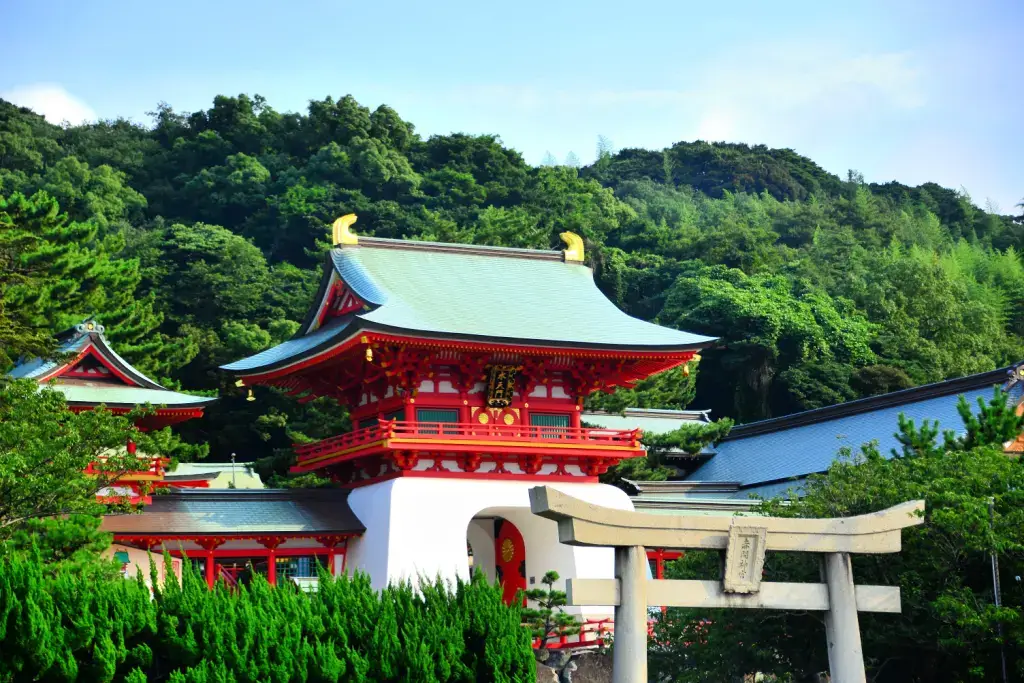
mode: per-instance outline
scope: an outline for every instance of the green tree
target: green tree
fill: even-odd
[[[536,588],[525,591],[526,600],[535,603],[536,607],[524,608],[522,615],[525,624],[530,630],[534,638],[539,640],[540,649],[546,649],[549,638],[579,633],[580,627],[576,618],[564,612],[564,608],[567,604],[566,592],[554,589],[554,585],[560,578],[556,571],[551,570],[546,572],[541,579],[542,588]]]
[[[601,138],[595,163],[578,169],[553,163],[534,168],[495,135],[416,135],[414,126],[386,105],[371,111],[350,96],[313,99],[303,112],[277,112],[260,95],[215,96],[209,107],[187,113],[159,104],[148,127],[117,120],[81,126],[56,127],[28,110],[0,101],[0,197],[46,191],[68,217],[45,221],[42,194],[31,200],[41,212],[7,210],[17,230],[0,236],[0,364],[45,348],[50,334],[92,314],[105,324],[118,351],[153,377],[190,387],[218,388],[217,364],[285,338],[315,292],[331,221],[346,212],[359,214],[358,234],[546,249],[560,248],[559,232],[570,230],[583,235],[599,287],[629,315],[697,331],[715,329],[725,342],[705,354],[705,374],[673,393],[658,380],[628,399],[640,406],[661,398],[676,406],[695,393],[694,404],[735,419],[748,420],[803,410],[1015,363],[1024,355],[1024,222],[978,209],[964,193],[935,185],[867,184],[855,172],[842,179],[790,150],[703,141],[681,142],[661,150],[615,149]],[[239,432],[247,435],[237,446],[264,458],[283,446],[284,430],[258,426],[264,407],[294,423],[305,420],[296,407],[264,399],[239,411],[227,400],[182,429],[210,434],[217,455],[227,457]],[[751,280],[711,272],[717,267],[733,268]]]
[[[641,481],[663,481],[673,476],[679,476],[678,470],[672,467],[671,459],[677,457],[687,458],[698,455],[708,446],[719,442],[728,434],[734,424],[730,418],[723,418],[710,423],[699,423],[692,425],[685,425],[675,430],[662,434],[644,433],[641,439],[646,451],[645,456],[621,461],[601,476],[601,481],[629,490],[624,480]]]
[[[96,494],[127,473],[149,468],[146,459],[127,454],[126,446],[129,440],[135,441],[140,452],[151,456],[180,457],[187,448],[166,429],[148,433],[136,429],[133,421],[145,415],[144,409],[122,416],[100,409],[75,413],[68,410],[62,393],[26,380],[0,380],[0,541],[12,539],[17,547],[31,546],[32,538],[17,533],[26,532],[42,541],[54,559],[68,559],[81,547],[95,543],[99,517],[107,508],[96,501]],[[196,455],[194,448],[186,455]]]
[[[779,373],[803,363],[830,360],[852,365],[866,364],[875,357],[870,345],[873,328],[848,301],[835,299],[805,282],[793,282],[781,276],[746,276],[742,272],[717,266],[710,268],[697,266],[680,277],[670,291],[658,319],[671,326],[722,338],[722,346],[707,350],[702,356],[703,371],[698,381],[698,394],[703,388],[705,399],[716,412],[738,415],[742,419],[765,418],[776,413],[773,406],[793,399],[775,394],[774,382]]]
[[[161,376],[171,367],[187,359],[189,351],[171,343],[156,331],[163,318],[154,309],[155,295],[137,296],[141,277],[138,261],[117,256],[125,243],[119,234],[100,238],[98,227],[92,221],[76,222],[61,214],[57,202],[43,192],[29,198],[17,193],[6,199],[0,198],[0,257],[3,267],[0,277],[0,318],[6,319],[2,334],[5,342],[0,348],[0,364],[7,366],[20,356],[45,355],[52,352],[52,345],[45,338],[94,314],[111,330],[110,338],[115,347],[145,371]]]

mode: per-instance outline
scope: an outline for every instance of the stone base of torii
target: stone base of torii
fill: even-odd
[[[615,605],[613,683],[643,683],[647,681],[648,608],[654,606],[815,610],[824,611],[831,683],[864,683],[866,679],[857,612],[901,612],[899,587],[855,585],[852,574],[851,553],[895,553],[901,548],[901,529],[923,523],[924,501],[912,501],[876,513],[846,518],[812,519],[762,517],[717,517],[697,515],[660,515],[611,509],[589,504],[545,486],[530,490],[532,512],[557,522],[560,541],[569,545],[614,547],[615,553],[615,579],[567,580],[569,605]],[[712,549],[725,551],[725,569],[722,581],[648,580],[646,547],[681,549]],[[766,550],[822,554],[824,584],[761,582],[761,577]]]

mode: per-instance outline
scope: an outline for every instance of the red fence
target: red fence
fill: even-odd
[[[497,425],[474,423],[451,423],[381,420],[379,424],[313,443],[294,446],[300,463],[307,459],[352,448],[389,438],[417,439],[472,440],[481,438],[523,443],[545,443],[551,441],[585,446],[597,444],[639,447],[640,429],[620,430],[529,425]]]
[[[148,468],[126,471],[118,479],[127,481],[140,475],[150,475],[154,477],[162,477],[165,472],[165,468],[169,461],[168,459],[159,457],[154,457],[150,458],[140,458],[141,463],[148,460]],[[98,475],[109,476],[117,473],[105,469],[100,463],[106,462],[106,458],[100,457],[98,462],[90,463],[84,471],[85,475]]]
[[[614,620],[610,618],[599,620],[587,620],[582,622],[579,634],[568,635],[551,632],[545,648],[557,650],[571,648],[594,646],[604,646],[614,633]],[[648,637],[653,636],[654,620],[648,620]],[[540,638],[535,638],[532,644],[535,650],[540,648]]]

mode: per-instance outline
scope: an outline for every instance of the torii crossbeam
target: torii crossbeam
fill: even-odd
[[[857,611],[897,613],[901,612],[899,587],[854,585],[850,557],[853,553],[877,554],[898,552],[901,547],[901,529],[923,523],[924,500],[907,502],[879,512],[847,518],[807,519],[752,516],[659,515],[618,510],[590,504],[548,487],[534,487],[530,493],[532,512],[557,522],[560,542],[580,546],[609,546],[615,548],[615,579],[567,580],[568,604],[579,606],[612,604],[615,608],[615,656],[613,662],[613,683],[638,683],[647,681],[647,608],[655,606],[824,610],[832,683],[862,683],[866,680]],[[722,581],[676,580],[647,580],[645,547],[680,549],[716,549],[725,551],[725,569]],[[824,583],[777,583],[760,581],[766,550],[823,554]]]

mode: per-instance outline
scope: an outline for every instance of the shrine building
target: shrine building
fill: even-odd
[[[627,316],[600,293],[584,260],[582,239],[564,232],[565,251],[541,251],[358,237],[350,231],[354,215],[334,223],[334,247],[328,254],[319,291],[295,338],[224,367],[250,393],[255,386],[274,386],[303,402],[328,395],[350,409],[352,430],[321,441],[296,445],[295,473],[315,472],[332,479],[339,487],[322,492],[334,517],[356,522],[344,548],[344,567],[369,573],[374,586],[422,578],[469,579],[470,566],[503,583],[507,601],[519,590],[538,585],[545,571],[556,570],[562,578],[614,576],[612,551],[559,544],[555,523],[530,514],[528,489],[546,483],[593,504],[632,510],[627,493],[598,481],[599,476],[622,459],[643,456],[639,429],[618,426],[589,428],[580,425],[584,398],[594,391],[623,387],[661,371],[688,363],[713,339],[655,325]]]
[[[206,407],[217,399],[190,395],[167,389],[147,377],[114,351],[105,336],[105,327],[90,318],[56,336],[58,355],[63,360],[45,360],[38,358],[19,363],[7,374],[12,378],[33,380],[63,394],[69,409],[75,413],[92,410],[103,404],[113,414],[126,414],[148,403],[154,409],[136,422],[136,427],[142,431],[158,429],[202,416]],[[137,454],[148,459],[148,468],[121,476],[117,490],[102,491],[100,495],[128,495],[138,499],[141,490],[164,486],[184,487],[203,486],[203,482],[188,478],[180,478],[173,482],[165,481],[167,459]],[[130,441],[124,446],[129,453],[136,453],[135,444]]]

